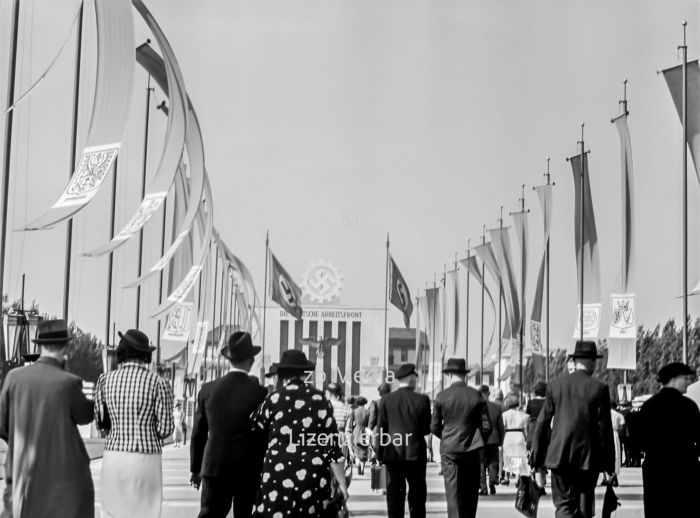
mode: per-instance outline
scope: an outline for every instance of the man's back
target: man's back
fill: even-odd
[[[441,439],[440,448],[440,453],[465,453],[471,445],[476,431],[482,428],[490,429],[489,419],[486,402],[478,391],[468,386],[463,382],[459,381],[454,383],[449,387],[441,392],[435,399],[434,410],[431,426],[431,431]]]
[[[430,399],[425,395],[419,394],[407,387],[403,387],[382,397],[379,407],[378,426],[380,434],[378,452],[378,459],[383,462],[388,462],[396,460],[421,461],[427,461],[425,435],[430,434]]]
[[[261,462],[265,449],[265,438],[253,430],[251,416],[266,397],[267,391],[245,373],[233,372],[213,382],[203,385],[198,397],[198,405],[194,420],[191,438],[191,472],[198,473],[202,476],[215,476],[240,468],[240,462]]]
[[[614,468],[614,448],[611,419],[609,392],[607,386],[580,370],[556,379],[548,385],[545,405],[538,418],[533,441],[533,450],[534,464],[539,467],[543,462],[546,467],[554,469],[570,468],[584,470],[613,472]],[[551,438],[548,443],[547,438],[551,420]]]

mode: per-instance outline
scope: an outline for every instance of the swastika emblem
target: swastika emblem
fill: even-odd
[[[339,270],[331,263],[320,260],[319,262],[311,264],[307,269],[302,279],[302,285],[303,295],[308,297],[311,301],[321,303],[326,302],[330,302],[334,297],[338,297],[342,288],[342,276]]]

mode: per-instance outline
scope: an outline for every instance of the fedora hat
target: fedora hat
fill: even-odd
[[[272,364],[271,365],[268,372],[263,376],[266,378],[271,378],[277,375],[277,368],[278,364],[276,362]]]
[[[229,337],[227,345],[221,351],[221,355],[230,360],[237,362],[252,358],[261,351],[261,347],[253,345],[252,339],[249,333],[241,331],[236,331]]]
[[[567,357],[573,359],[578,358],[599,359],[603,357],[603,355],[598,354],[597,349],[595,342],[591,341],[583,341],[579,340],[576,343],[574,352]]]
[[[73,338],[73,337],[64,319],[58,319],[54,320],[42,320],[38,322],[36,337],[32,341],[37,344],[42,345],[60,344],[70,342]]]
[[[413,374],[417,376],[419,375],[415,369],[415,364],[411,363],[406,363],[401,365],[395,373],[396,379],[401,379]]]
[[[277,365],[277,373],[280,374],[286,372],[306,372],[314,370],[315,366],[314,362],[309,361],[303,351],[293,349],[293,350],[284,351],[279,363]]]
[[[466,366],[466,360],[461,358],[448,358],[446,365],[442,372],[446,374],[452,373],[463,374],[470,372],[470,370]]]
[[[120,339],[119,347],[125,346],[137,351],[145,353],[154,351],[156,347],[150,345],[150,342],[146,334],[139,330],[135,329],[129,329],[126,333],[118,332]]]

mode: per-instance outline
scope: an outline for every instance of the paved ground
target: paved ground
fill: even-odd
[[[163,518],[193,518],[197,516],[199,505],[199,492],[189,486],[188,457],[188,449],[169,446],[164,449],[163,461],[164,489],[164,503]],[[356,473],[350,488],[351,497],[349,507],[351,516],[370,518],[378,518],[387,516],[384,497],[371,492],[368,476],[358,477]],[[643,515],[641,477],[641,469],[623,469],[620,487],[615,490],[623,503],[615,518],[638,518]],[[490,497],[481,497],[477,517],[482,518],[523,518],[514,508],[515,489],[511,483],[510,487],[497,487],[498,495]],[[442,477],[437,476],[438,469],[435,464],[428,464],[428,517],[439,518],[447,516]],[[554,511],[549,494],[542,499],[540,507],[539,517],[553,518]],[[96,459],[91,465],[95,481],[98,506],[99,508],[99,476],[101,461]],[[599,500],[595,509],[600,517],[604,487],[597,490]]]

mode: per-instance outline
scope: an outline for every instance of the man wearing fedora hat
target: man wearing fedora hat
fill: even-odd
[[[196,488],[202,487],[200,518],[225,518],[232,506],[235,518],[251,516],[259,483],[266,446],[264,434],[255,431],[252,416],[267,395],[267,390],[258,384],[257,380],[248,376],[256,356],[262,348],[253,344],[250,333],[237,331],[229,337],[227,345],[220,353],[232,364],[229,373],[217,380],[204,384],[199,392],[190,443],[190,460],[191,482]]]
[[[10,490],[12,501],[4,512],[15,518],[94,518],[94,491],[88,456],[77,426],[90,423],[93,419],[93,405],[82,392],[82,379],[64,371],[66,351],[72,337],[65,320],[45,320],[39,322],[35,342],[41,347],[41,355],[35,364],[8,371],[0,397],[0,436],[8,445],[5,467],[6,499]]]
[[[592,518],[594,514],[594,490],[599,473],[613,474],[615,455],[608,386],[592,377],[596,362],[602,356],[597,353],[596,343],[589,341],[577,341],[574,352],[570,357],[575,361],[575,371],[553,380],[547,387],[544,406],[538,417],[532,442],[531,465],[533,469],[548,468],[552,470],[552,494],[557,518],[575,517],[580,518]]]
[[[662,385],[660,391],[645,402],[639,413],[641,435],[641,446],[645,454],[642,466],[644,493],[644,504],[645,518],[654,518],[670,516],[689,516],[697,511],[697,490],[700,486],[700,464],[697,459],[700,454],[700,411],[695,403],[685,396],[688,386],[692,383],[695,373],[688,365],[681,363],[670,363],[659,370],[657,379]]]
[[[377,458],[380,463],[384,463],[387,469],[386,494],[388,513],[388,518],[403,518],[406,498],[406,483],[408,483],[408,504],[411,518],[424,518],[426,514],[427,487],[426,482],[427,447],[424,437],[430,433],[430,401],[427,395],[415,393],[417,374],[414,364],[408,363],[400,366],[395,375],[400,384],[399,389],[382,397],[379,406],[378,419]]]
[[[486,401],[477,390],[468,386],[466,382],[467,369],[465,360],[460,358],[449,358],[443,371],[448,377],[451,384],[435,397],[431,427],[432,433],[440,439],[440,451],[449,518],[472,518],[476,516],[481,477],[481,461],[482,451],[492,428],[489,417]]]

